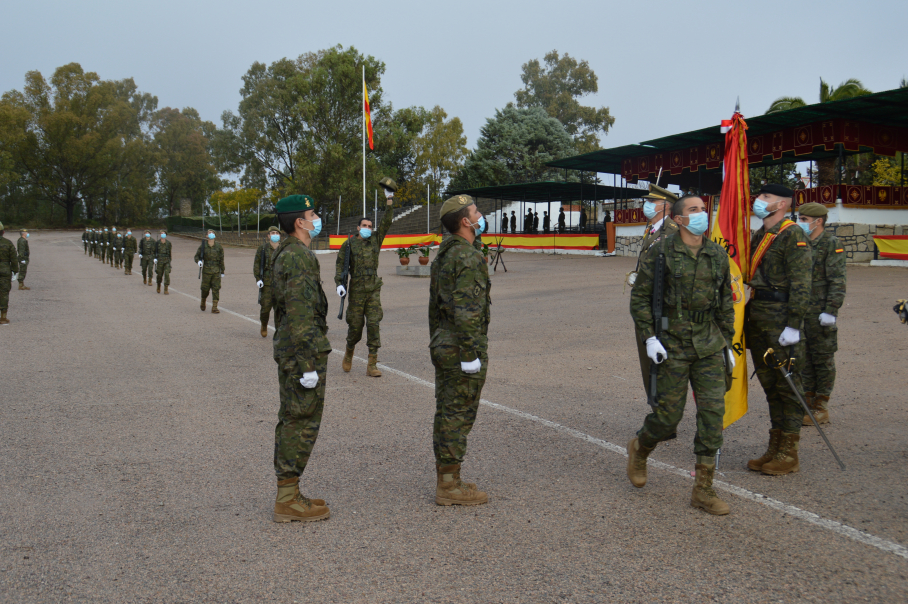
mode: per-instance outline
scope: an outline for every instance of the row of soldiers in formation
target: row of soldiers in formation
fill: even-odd
[[[28,240],[29,236],[27,229],[21,229],[19,239],[15,245],[4,237],[4,226],[0,221],[0,325],[10,324],[8,317],[9,303],[9,296],[13,282],[18,281],[18,290],[31,290],[25,284],[30,258],[30,252]]]
[[[704,235],[709,225],[707,208],[701,198],[690,194],[680,198],[652,184],[644,209],[648,222],[631,294],[630,311],[635,323],[644,386],[650,394],[649,368],[654,364],[658,370],[654,408],[627,446],[629,479],[636,488],[646,486],[648,457],[659,443],[674,437],[687,399],[688,383],[692,386],[696,401],[697,431],[694,441],[696,480],[690,504],[716,515],[729,514],[729,506],[718,497],[712,485],[718,451],[722,444],[727,370],[746,360],[744,349],[734,349],[734,304],[745,302],[740,282],[731,274],[728,252]],[[763,359],[769,349],[783,350],[785,359],[793,359],[793,385],[802,392],[818,423],[829,423],[828,404],[836,376],[834,354],[837,350],[837,315],[845,297],[845,256],[843,247],[825,228],[827,208],[814,202],[800,207],[798,222],[786,219],[794,193],[784,185],[764,185],[753,205],[753,212],[764,224],[751,238],[751,272],[743,278],[753,291],[745,309],[744,337],[769,406],[770,428],[766,453],[746,463],[750,470],[776,476],[799,471],[800,427],[813,424],[803,410],[795,392],[775,365]],[[657,337],[653,310],[654,278],[657,259],[664,253],[665,266],[663,289],[667,325]]]

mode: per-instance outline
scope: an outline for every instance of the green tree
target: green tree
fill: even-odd
[[[585,153],[599,148],[599,133],[606,134],[616,119],[610,115],[608,106],[598,108],[581,105],[578,98],[598,92],[598,78],[586,60],[577,61],[566,53],[562,58],[556,49],[544,55],[544,67],[537,58],[522,65],[521,79],[525,87],[514,94],[519,108],[540,107],[563,124],[565,129],[574,139],[574,145],[578,152]]]
[[[153,146],[156,159],[156,191],[159,203],[169,217],[173,215],[181,200],[187,198],[195,202],[194,206],[201,208],[202,203],[220,184],[209,150],[209,138],[217,128],[212,123],[203,121],[195,109],[186,107],[183,111],[167,107],[156,112],[153,122],[154,130]]]
[[[461,120],[455,117],[448,120],[446,112],[439,106],[435,106],[429,114],[424,130],[414,141],[417,168],[416,170],[430,186],[430,190],[436,198],[440,197],[443,189],[451,175],[461,167],[469,151],[466,146],[467,139],[463,132],[463,126]]]
[[[221,215],[226,214],[236,214],[239,221],[232,223],[237,225],[244,224],[247,217],[258,210],[259,204],[264,202],[265,195],[263,191],[253,188],[247,188],[237,189],[235,188],[227,191],[216,191],[211,196],[209,202],[213,208],[219,208]]]

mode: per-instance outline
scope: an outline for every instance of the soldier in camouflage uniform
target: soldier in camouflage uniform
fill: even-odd
[[[366,326],[369,353],[366,374],[372,377],[380,377],[382,373],[377,366],[377,354],[381,344],[379,324],[383,316],[380,298],[382,279],[377,276],[378,261],[382,243],[392,223],[393,217],[393,195],[398,187],[391,178],[383,178],[379,183],[386,191],[387,207],[376,233],[372,233],[373,223],[366,216],[360,219],[356,235],[343,243],[337,255],[335,282],[339,296],[349,296],[346,317],[348,328],[346,349],[341,368],[348,373],[351,369],[355,346],[362,338],[363,327]],[[347,245],[350,249],[349,292],[342,281]]]
[[[194,257],[202,271],[201,292],[201,302],[200,307],[201,311],[206,311],[206,300],[210,291],[212,295],[212,314],[219,314],[218,305],[221,280],[225,272],[225,258],[224,251],[221,245],[215,241],[215,230],[208,230],[207,240],[202,242]]]
[[[108,232],[106,240],[106,251],[105,264],[109,264],[112,268],[114,265],[114,252],[116,241],[116,227],[111,227],[111,230]]]
[[[25,286],[24,282],[30,260],[30,254],[27,229],[20,229],[20,237],[17,242],[17,252],[19,260],[19,269],[18,274],[19,290],[30,290],[30,288]]]
[[[331,350],[327,335],[327,299],[322,288],[318,258],[308,248],[312,238],[321,231],[321,219],[316,215],[312,198],[306,195],[292,195],[279,201],[276,210],[281,228],[288,235],[273,253],[272,294],[276,329],[273,340],[273,355],[278,367],[280,406],[275,432],[274,465],[277,481],[277,495],[273,516],[275,522],[327,520],[331,513],[323,500],[306,498],[299,491],[299,480],[305,469],[318,435],[323,411],[327,376],[327,357]]]
[[[834,355],[837,350],[837,313],[843,303],[846,291],[846,273],[844,249],[835,236],[824,230],[828,211],[821,203],[807,203],[799,209],[799,225],[807,233],[813,252],[812,286],[809,307],[804,319],[805,350],[806,354],[805,362],[801,370],[801,378],[806,402],[811,409],[818,423],[829,423],[828,402],[833,388],[836,374]],[[804,415],[802,422],[804,426],[813,426],[809,416]]]
[[[97,258],[98,250],[98,242],[99,234],[98,229],[92,229],[89,241],[90,247],[90,253],[91,257]]]
[[[688,391],[688,383],[692,384],[697,410],[697,430],[694,442],[696,458],[696,483],[692,491],[691,505],[717,515],[729,514],[729,507],[712,488],[716,453],[722,444],[726,363],[733,367],[735,360],[728,348],[734,337],[734,313],[728,255],[723,248],[703,236],[709,224],[709,215],[702,199],[697,196],[685,196],[674,204],[673,213],[681,231],[667,236],[663,245],[654,246],[643,256],[637,281],[631,293],[630,310],[638,332],[644,340],[649,359],[658,365],[656,406],[645,418],[643,426],[628,444],[628,478],[638,488],[645,486],[647,458],[659,442],[672,438],[682,418]],[[655,264],[662,248],[665,252],[663,309],[669,328],[656,337],[652,310]]]
[[[146,229],[144,232],[143,237],[138,243],[138,253],[140,261],[140,266],[143,278],[143,284],[152,285],[153,279],[153,274],[155,247],[156,242],[151,237],[150,231]]]
[[[13,278],[19,269],[20,264],[16,248],[9,240],[4,237],[4,228],[2,223],[0,223],[0,325],[9,324],[7,316],[9,301],[9,294]]]
[[[83,243],[84,255],[88,255],[90,246],[90,242],[91,230],[90,228],[86,227],[85,231],[82,235],[81,239]]]
[[[272,279],[272,265],[273,255],[280,243],[281,237],[279,227],[271,227],[268,231],[268,237],[257,250],[254,258],[253,273],[256,280],[256,284],[260,291],[259,297],[261,326],[260,333],[262,337],[267,337],[268,333],[267,329],[272,305],[271,287]]]
[[[810,299],[812,254],[810,245],[802,229],[784,216],[791,204],[792,190],[781,185],[769,184],[763,186],[753,208],[753,213],[763,220],[763,226],[752,236],[750,276],[747,283],[754,289],[745,311],[745,341],[750,350],[758,378],[764,390],[769,407],[771,426],[767,451],[759,458],[748,461],[748,469],[770,475],[782,475],[799,470],[799,437],[804,413],[797,397],[779,370],[765,363],[763,356],[772,347],[780,359],[794,358],[793,382],[801,390],[798,368],[803,367],[804,347],[801,334]]]
[[[106,254],[106,245],[105,241],[107,237],[107,230],[108,229],[104,228],[99,230],[97,241],[97,257],[99,261],[103,262]]]
[[[119,231],[115,231],[112,243],[114,256],[113,261],[113,266],[116,268],[122,268],[123,260],[124,243],[123,238],[123,233]]]
[[[138,248],[138,244],[136,239],[132,234],[131,229],[127,229],[126,237],[124,239],[124,249],[123,251],[125,259],[125,266],[124,275],[131,275],[131,268],[132,270],[134,256]]]
[[[478,236],[485,228],[485,220],[469,195],[459,195],[445,201],[440,211],[440,222],[452,235],[444,240],[431,267],[429,303],[430,353],[435,372],[436,410],[433,429],[433,447],[437,470],[436,505],[473,505],[486,503],[489,497],[472,483],[463,482],[460,477],[461,465],[466,452],[467,438],[475,421],[488,368],[488,327],[490,319],[490,281],[487,266],[480,251],[475,245]]]
[[[172,255],[172,244],[167,238],[166,230],[160,230],[159,240],[155,243],[154,260],[157,284],[157,293],[161,293],[161,286],[163,281],[165,295],[169,295],[168,287],[169,289]]]

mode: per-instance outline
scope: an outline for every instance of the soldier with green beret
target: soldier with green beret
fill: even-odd
[[[124,275],[131,275],[131,271],[133,264],[134,256],[138,248],[138,243],[136,239],[132,234],[132,230],[128,228],[123,242],[124,246],[122,250],[124,254],[125,266]]]
[[[369,351],[366,375],[379,378],[382,374],[377,365],[377,353],[381,346],[380,323],[383,317],[380,295],[383,280],[377,276],[377,271],[382,242],[391,226],[393,218],[393,196],[398,187],[392,179],[385,177],[378,183],[385,190],[387,207],[377,231],[373,234],[373,223],[367,216],[360,219],[355,237],[348,238],[342,245],[337,255],[335,280],[338,296],[348,296],[348,307],[346,313],[348,328],[346,349],[341,368],[348,373],[351,369],[355,346],[361,340],[364,325],[367,331],[367,344]],[[349,280],[349,292],[342,282],[347,247],[350,251]]]
[[[161,229],[159,233],[159,238],[155,245],[153,262],[155,267],[157,286],[157,293],[161,293],[161,286],[163,280],[165,296],[169,294],[168,290],[170,282],[171,265],[172,257],[172,243],[168,240],[166,230]]]
[[[690,504],[716,515],[729,514],[729,506],[718,497],[712,486],[715,469],[715,455],[722,444],[726,364],[734,366],[735,360],[730,348],[734,333],[734,313],[728,255],[723,248],[704,235],[709,225],[709,212],[700,196],[688,195],[675,202],[672,212],[681,230],[666,236],[664,248],[666,259],[664,277],[664,315],[669,318],[669,326],[656,338],[652,311],[656,261],[662,246],[652,248],[644,254],[636,283],[631,294],[630,310],[637,330],[644,342],[649,360],[658,365],[656,407],[646,417],[642,427],[628,444],[628,477],[635,487],[645,487],[647,458],[659,442],[672,438],[682,418],[690,383],[693,388],[697,411],[697,431],[694,441],[696,480]]]
[[[9,240],[4,237],[4,226],[0,222],[0,325],[9,324],[7,316],[9,301],[9,295],[12,281],[16,279],[20,264],[16,248]]]
[[[18,274],[19,290],[31,290],[24,283],[30,259],[30,253],[28,240],[29,236],[27,229],[20,229],[20,236],[17,242],[17,252],[19,259],[19,269]]]
[[[214,229],[208,229],[206,240],[202,242],[194,257],[202,271],[201,292],[201,299],[200,310],[205,311],[207,298],[210,290],[212,296],[212,314],[219,314],[218,305],[221,280],[225,273],[225,255],[223,247],[215,241],[216,235]]]
[[[259,289],[260,319],[261,325],[260,333],[263,338],[268,336],[268,325],[272,304],[271,288],[272,282],[272,262],[274,253],[281,241],[281,231],[277,226],[273,226],[268,229],[268,236],[256,252],[253,267],[253,273],[256,280],[256,284]]]
[[[836,373],[834,356],[837,349],[837,314],[843,303],[846,291],[846,273],[844,249],[835,236],[825,230],[828,209],[820,203],[808,203],[800,207],[798,225],[807,235],[813,251],[812,283],[809,307],[804,319],[805,351],[805,361],[801,369],[801,378],[806,402],[811,409],[818,423],[829,423],[828,402],[834,385]],[[802,423],[806,426],[813,426],[809,416],[804,415]]]
[[[479,249],[474,245],[478,237],[485,229],[485,220],[469,195],[459,195],[445,201],[440,211],[440,222],[451,235],[442,242],[431,268],[429,303],[430,353],[435,372],[436,409],[433,430],[433,447],[437,472],[436,505],[473,505],[486,503],[489,497],[472,483],[463,482],[460,477],[461,465],[466,454],[467,438],[475,422],[488,367],[488,329],[490,318],[490,282],[488,268]]]
[[[277,494],[273,516],[274,522],[308,521],[328,519],[330,512],[324,500],[307,498],[299,492],[299,480],[305,469],[318,435],[323,411],[327,377],[327,358],[332,348],[327,338],[327,299],[323,290],[318,259],[308,246],[321,229],[321,220],[315,212],[313,199],[307,195],[291,195],[280,200],[275,207],[281,229],[288,235],[273,252],[272,287],[275,329],[273,340],[273,356],[278,366],[280,406],[275,432],[274,465],[277,481]]]
[[[91,229],[86,226],[85,231],[82,235],[81,239],[83,243],[84,255],[88,255],[89,251],[90,243]]]
[[[150,230],[146,229],[143,234],[142,238],[138,244],[138,253],[140,261],[140,266],[143,278],[143,284],[152,285],[153,279],[154,258],[156,243],[151,234]]]
[[[800,431],[804,414],[797,396],[779,370],[763,361],[769,347],[778,352],[778,358],[793,358],[796,370],[804,364],[803,322],[808,309],[811,292],[812,250],[804,231],[784,216],[792,203],[792,190],[780,184],[768,184],[763,186],[753,205],[753,213],[763,221],[763,226],[752,236],[750,273],[744,280],[754,289],[745,311],[745,341],[751,353],[757,376],[766,395],[771,423],[769,442],[766,452],[760,457],[748,461],[748,469],[770,475],[782,475],[798,471]],[[795,373],[792,377],[797,389],[801,388],[799,377]]]

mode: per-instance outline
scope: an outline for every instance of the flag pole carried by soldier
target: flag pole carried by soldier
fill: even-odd
[[[693,388],[697,411],[697,430],[694,442],[696,481],[691,498],[691,505],[716,515],[729,514],[729,506],[718,497],[712,486],[716,463],[716,454],[722,444],[723,418],[725,410],[726,367],[735,365],[729,350],[734,334],[734,313],[728,255],[722,247],[703,236],[709,226],[709,212],[699,196],[688,195],[675,202],[672,213],[681,230],[664,237],[659,247],[652,246],[639,263],[639,273],[631,293],[630,308],[637,332],[645,343],[648,358],[659,367],[655,392],[649,391],[656,404],[644,420],[643,426],[627,445],[628,458],[627,473],[632,484],[637,488],[645,487],[647,458],[660,442],[673,438],[684,411],[689,382]],[[656,265],[664,244],[665,265],[663,276],[664,306],[668,326],[660,333],[656,325],[657,317],[653,311],[653,298],[658,285]]]
[[[31,290],[24,283],[30,259],[30,253],[28,239],[29,235],[27,229],[20,229],[20,236],[17,242],[17,252],[19,260],[18,281],[18,290]]]
[[[212,296],[212,314],[219,314],[218,305],[221,280],[225,273],[225,257],[223,248],[216,240],[216,235],[214,229],[208,229],[207,239],[202,242],[194,257],[194,259],[202,270],[201,297],[200,309],[205,312],[207,298],[210,290]]]
[[[131,272],[133,264],[134,256],[138,248],[138,243],[136,239],[132,234],[131,229],[128,228],[124,242],[123,252],[125,256],[125,266],[124,275],[131,275]]]
[[[745,334],[757,375],[767,399],[771,424],[768,448],[761,457],[747,461],[748,469],[770,475],[783,475],[799,470],[799,449],[800,431],[805,415],[797,396],[780,372],[765,362],[764,357],[768,348],[780,349],[785,358],[791,359],[796,369],[803,366],[804,344],[801,334],[811,295],[812,250],[804,231],[784,216],[792,202],[792,190],[780,184],[765,184],[753,205],[753,213],[763,220],[763,226],[752,236],[750,269],[746,282],[754,289],[746,309]],[[801,390],[800,378],[794,373],[792,383]]]
[[[280,406],[274,441],[274,465],[277,481],[277,493],[273,515],[273,522],[315,521],[329,518],[330,512],[324,500],[307,498],[299,492],[299,483],[319,433],[325,398],[327,374],[327,358],[332,348],[327,338],[327,299],[323,290],[318,259],[308,246],[321,230],[321,220],[314,211],[314,202],[309,195],[291,195],[280,200],[275,207],[281,229],[288,235],[273,253],[272,292],[275,326],[273,342],[273,357],[278,366]]]
[[[393,218],[393,196],[398,187],[392,179],[385,177],[378,183],[385,191],[387,208],[376,232],[372,232],[373,224],[369,218],[362,216],[357,227],[357,235],[344,242],[337,256],[335,280],[338,296],[347,297],[348,307],[346,317],[348,328],[346,349],[341,368],[347,373],[351,370],[355,346],[361,340],[364,325],[367,331],[368,361],[366,373],[372,377],[380,377],[382,373],[377,366],[377,354],[381,346],[380,323],[383,317],[380,296],[382,281],[377,272],[382,242],[391,226]],[[351,276],[348,287],[342,284],[347,246],[350,250],[350,264],[348,268]]]
[[[260,316],[261,328],[260,333],[263,338],[268,336],[268,325],[272,304],[272,264],[273,256],[281,241],[281,233],[279,227],[273,226],[268,229],[268,236],[256,252],[253,265],[253,272],[259,292],[258,297],[258,302],[260,306]]]
[[[163,281],[165,295],[169,294],[168,287],[169,289],[170,279],[172,255],[172,243],[168,240],[166,230],[161,228],[159,238],[155,245],[153,261],[155,268],[157,287],[157,293],[161,293],[161,286]]]
[[[0,325],[10,324],[7,316],[9,304],[9,295],[11,288],[12,281],[16,281],[20,263],[16,248],[9,240],[4,237],[4,226],[0,221]]]
[[[812,283],[809,307],[804,319],[805,361],[800,369],[805,401],[819,424],[829,423],[828,404],[835,380],[836,372],[834,355],[837,350],[837,314],[843,303],[846,291],[846,273],[844,249],[835,236],[825,230],[828,209],[820,203],[808,203],[799,208],[799,226],[805,231],[813,251]],[[806,426],[814,425],[806,414],[801,422]]]
[[[429,303],[430,355],[435,371],[436,409],[433,430],[433,446],[437,476],[435,502],[439,505],[472,505],[488,503],[488,496],[473,484],[461,481],[461,465],[466,454],[467,438],[475,422],[488,367],[488,329],[490,318],[490,283],[488,267],[476,245],[478,236],[485,230],[485,220],[469,195],[459,195],[445,201],[440,210],[440,222],[451,235],[442,242],[431,268]]]

